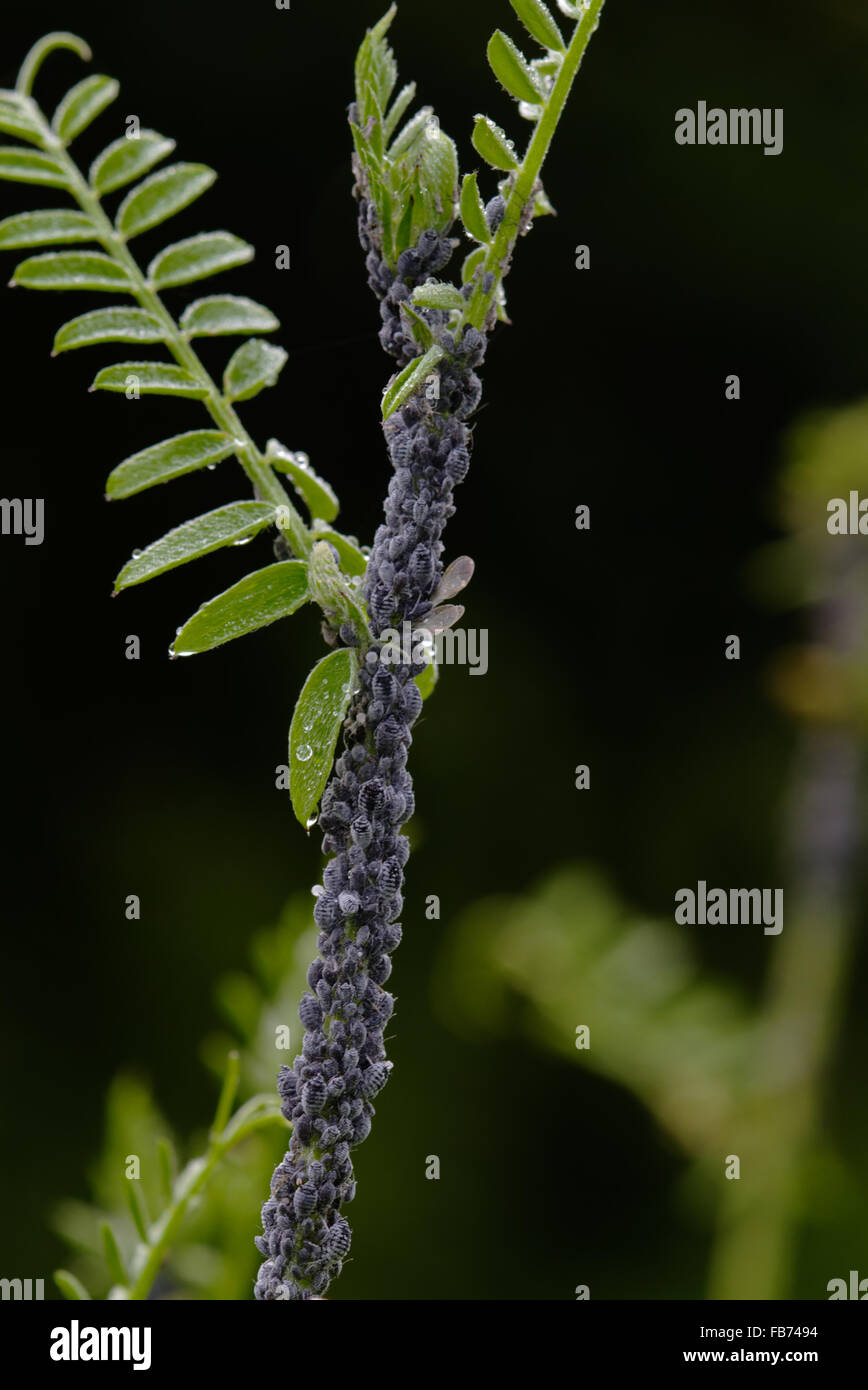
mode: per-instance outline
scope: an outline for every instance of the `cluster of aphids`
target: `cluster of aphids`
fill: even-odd
[[[424,667],[411,661],[387,665],[381,660],[383,631],[406,620],[416,624],[431,614],[433,600],[455,595],[473,568],[462,562],[451,575],[442,576],[442,532],[453,511],[452,493],[469,469],[471,440],[466,419],[478,405],[481,385],[475,371],[484,356],[485,336],[470,327],[456,345],[439,322],[447,355],[440,363],[438,390],[432,402],[423,392],[409,399],[386,423],[386,436],[393,467],[383,522],[375,536],[363,587],[371,627],[363,642],[349,623],[339,629],[343,641],[364,647],[358,687],[344,730],[344,747],[322,798],[320,817],[324,853],[330,856],[314,907],[319,949],[298,1014],[306,1031],[301,1053],[278,1081],[285,1115],[294,1126],[289,1150],[273,1176],[272,1194],[263,1209],[264,1234],[257,1242],[264,1259],[256,1286],[257,1299],[320,1298],[338,1272],[349,1248],[350,1230],[340,1210],[356,1193],[349,1150],[369,1133],[374,1097],[389,1079],[382,1032],[395,1007],[393,997],[383,988],[391,970],[390,955],[400,941],[403,875],[410,843],[399,831],[412,814],[415,799],[406,760],[422,698],[414,679]],[[383,346],[402,364],[419,352],[401,319],[400,307],[417,282],[445,264],[452,245],[433,231],[424,231],[416,247],[401,254],[395,274],[380,260],[368,232],[370,205],[364,204],[360,221],[372,285],[381,300]]]

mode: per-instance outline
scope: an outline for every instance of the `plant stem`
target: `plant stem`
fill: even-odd
[[[301,516],[241,422],[232,404],[225,398],[141,269],[104,210],[97,194],[92,190],[64,145],[48,125],[38,104],[19,86],[32,118],[39,126],[44,150],[51,152],[62,164],[73,196],[93,224],[98,242],[112,259],[123,268],[133,288],[133,296],[138,304],[157,319],[163,329],[163,340],[176,362],[192,376],[206,392],[203,403],[217,426],[234,440],[238,459],[259,497],[281,508],[280,526],[296,555],[302,558],[311,550],[312,538]]]
[[[493,304],[499,285],[507,272],[526,208],[534,195],[538,178],[587,46],[595,30],[605,0],[591,0],[587,11],[577,24],[555,80],[520,167],[515,175],[503,219],[486,254],[473,294],[462,314],[456,334],[457,339],[467,324],[481,329]],[[483,292],[482,283],[485,274],[494,275],[494,282],[488,293]]]
[[[774,1300],[787,1297],[793,1229],[800,1208],[806,1165],[819,1106],[821,1077],[828,1052],[848,956],[850,921],[845,913],[831,909],[825,901],[802,901],[796,921],[788,923],[761,1030],[759,1054],[750,1090],[729,1140],[743,1167],[739,1180],[728,1182],[711,1265],[708,1297],[715,1300],[748,1299]]]
[[[860,737],[853,728],[844,725],[809,731],[803,739],[788,849],[794,905],[776,949],[754,1069],[727,1142],[742,1161],[741,1179],[727,1182],[711,1268],[709,1292],[710,1299],[779,1299],[787,1296],[795,1222],[803,1204],[803,1191],[820,1106],[823,1074],[833,1038],[851,950],[853,921],[852,878],[859,841],[859,795],[863,754]],[[832,600],[814,619],[815,636],[841,657],[860,645],[865,621],[865,575],[845,566],[836,576]]]
[[[273,1124],[289,1128],[282,1116],[277,1098],[268,1095],[254,1097],[239,1109],[231,1120],[218,1132],[212,1132],[208,1147],[203,1156],[190,1162],[177,1179],[169,1205],[148,1231],[148,1241],[139,1246],[133,1261],[132,1282],[127,1286],[117,1286],[110,1292],[109,1298],[141,1301],[147,1298],[168,1250],[178,1233],[191,1200],[202,1191],[219,1162],[236,1146],[253,1132]]]

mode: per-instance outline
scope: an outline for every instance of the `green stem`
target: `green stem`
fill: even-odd
[[[751,1299],[770,1300],[787,1298],[794,1220],[802,1204],[803,1189],[820,1100],[822,1076],[829,1049],[849,955],[851,924],[846,913],[832,911],[823,900],[802,903],[799,918],[788,926],[763,1022],[753,1082],[728,1140],[742,1162],[740,1180],[727,1182],[711,1264],[708,1297],[713,1300]]]
[[[795,1223],[801,1209],[822,1096],[822,1081],[841,1007],[853,937],[852,868],[858,811],[862,752],[853,732],[843,728],[812,732],[804,737],[790,852],[794,906],[774,954],[767,1004],[762,1015],[752,1073],[726,1141],[741,1159],[741,1179],[727,1182],[712,1263],[709,1296],[714,1299],[773,1299],[787,1297]]]
[[[287,1127],[275,1099],[270,1096],[257,1096],[240,1108],[219,1133],[212,1133],[208,1147],[204,1155],[188,1164],[175,1183],[172,1200],[156,1222],[149,1229],[147,1242],[140,1245],[133,1262],[133,1279],[129,1286],[117,1286],[110,1297],[140,1301],[147,1299],[166,1254],[180,1229],[191,1200],[203,1190],[218,1164],[229,1152],[252,1133],[275,1123]]]
[[[38,104],[28,96],[31,115],[39,127],[44,148],[55,156],[62,165],[74,198],[93,224],[98,242],[112,259],[123,268],[133,287],[133,296],[138,304],[158,320],[163,330],[163,340],[176,362],[196,380],[205,392],[203,403],[217,426],[234,440],[238,459],[259,497],[281,508],[280,526],[296,555],[304,558],[310,550],[312,538],[301,516],[241,422],[233,406],[223,395],[130,252],[126,243],[104,211],[98,196],[90,187],[62,142],[49,127]],[[29,61],[41,56],[34,52]]]
[[[459,339],[464,327],[468,325],[481,329],[487,318],[502,280],[507,272],[527,206],[534,196],[540,173],[587,46],[595,30],[605,0],[591,0],[588,10],[577,25],[521,165],[516,173],[507,202],[504,217],[486,254],[474,291],[461,317],[456,335]],[[483,276],[490,273],[494,278],[491,289],[486,294],[482,287]]]

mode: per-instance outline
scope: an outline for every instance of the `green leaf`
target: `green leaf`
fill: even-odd
[[[158,225],[191,204],[213,184],[217,176],[214,170],[202,164],[182,164],[173,165],[150,175],[126,195],[118,210],[116,224],[118,232],[128,240]]]
[[[62,242],[77,242],[94,240],[96,235],[93,225],[83,213],[65,209],[58,209],[19,214],[0,221],[0,249],[13,249]]]
[[[196,235],[168,246],[153,259],[148,267],[148,277],[156,288],[161,289],[186,284],[242,265],[253,259],[254,248],[236,236],[225,232],[215,232]]]
[[[110,474],[106,484],[106,497],[111,500],[126,498],[148,488],[204,467],[210,467],[235,452],[235,440],[219,430],[196,430],[172,437],[137,453],[121,462]]]
[[[486,221],[484,206],[478,188],[476,172],[466,174],[463,181],[460,200],[460,214],[467,233],[476,241],[488,245],[491,240],[491,234]]]
[[[152,314],[138,308],[126,307],[113,307],[89,312],[66,323],[59,330],[54,340],[53,355],[71,349],[111,342],[155,343],[164,340],[165,329]]]
[[[89,390],[103,390],[125,393],[134,385],[139,394],[158,394],[190,399],[204,399],[208,393],[208,388],[178,365],[144,361],[122,362],[106,368],[97,374]]]
[[[541,100],[541,92],[534,80],[527,62],[512,40],[500,30],[496,30],[489,41],[487,48],[488,61],[495,75],[503,87],[518,100],[538,105]]]
[[[59,160],[50,154],[12,146],[2,146],[0,150],[0,179],[4,179],[63,188],[69,188],[67,177]]]
[[[417,184],[414,190],[414,239],[431,226],[442,233],[448,230],[454,219],[459,177],[457,152],[454,142],[432,121],[428,122],[420,150]]]
[[[78,1278],[68,1270],[59,1269],[54,1272],[54,1281],[66,1300],[81,1301],[91,1301],[91,1296]]]
[[[542,0],[509,0],[513,8],[529,33],[542,47],[559,52],[565,52],[565,44],[556,21]]]
[[[164,1137],[158,1141],[157,1152],[163,1196],[167,1203],[171,1202],[173,1197],[173,1186],[177,1163],[174,1147],[170,1139]]]
[[[248,298],[226,295],[202,298],[193,302],[185,309],[180,321],[180,328],[188,338],[220,335],[273,332],[280,327],[279,321],[267,308]]]
[[[41,143],[42,137],[38,127],[31,119],[26,112],[10,101],[1,101],[0,106],[0,132],[21,138],[37,144]]]
[[[223,593],[201,606],[179,631],[169,653],[174,657],[190,655],[209,650],[270,624],[293,613],[308,599],[307,566],[303,561],[284,561],[267,566],[247,576]]]
[[[104,1220],[100,1227],[104,1256],[107,1268],[113,1283],[123,1285],[127,1283],[127,1278],[117,1241],[110,1223]]]
[[[11,283],[32,289],[55,290],[85,290],[114,292],[125,290],[132,293],[133,288],[123,267],[108,256],[99,252],[58,252],[28,258],[15,268]]]
[[[465,305],[465,301],[460,291],[453,285],[432,280],[416,288],[412,293],[413,303],[422,307],[443,310],[462,309]]]
[[[131,558],[123,568],[115,581],[115,592],[143,582],[164,572],[230,544],[234,544],[254,535],[274,521],[274,505],[256,501],[240,501],[223,506],[179,526]]]
[[[396,6],[392,5],[387,13],[366,34],[357,54],[355,65],[355,82],[357,98],[362,108],[363,124],[372,113],[365,99],[369,92],[381,112],[385,110],[397,77],[397,69],[392,51],[384,37],[396,12]]]
[[[117,81],[104,75],[95,74],[85,78],[70,90],[58,105],[51,122],[52,130],[64,144],[69,144],[117,97],[120,89]]]
[[[331,522],[337,515],[339,510],[338,498],[328,483],[317,475],[311,468],[306,454],[290,451],[274,439],[270,439],[266,449],[266,461],[274,468],[290,477],[295,490],[303,499],[312,517]]]
[[[122,136],[106,147],[90,166],[89,179],[92,188],[101,196],[116,190],[141,177],[175,149],[175,142],[149,129],[143,129],[134,137]]]
[[[539,188],[535,196],[533,215],[534,218],[545,215],[556,215],[556,210],[550,201],[544,189]]]
[[[383,123],[383,138],[386,143],[390,141],[401,120],[407,109],[414,99],[416,92],[416,83],[410,83],[403,88],[395,99]]]
[[[367,632],[368,621],[359,585],[350,579],[341,569],[330,544],[317,531],[308,556],[308,584],[313,601],[319,605],[328,619],[337,627],[344,621],[349,621],[362,632]]]
[[[358,662],[352,648],[339,648],[321,659],[310,673],[301,692],[292,717],[289,738],[290,793],[293,809],[298,820],[307,828],[320,800],[333,764],[336,744],[356,683]]]
[[[148,1222],[143,1193],[138,1179],[126,1179],[124,1185],[125,1195],[136,1230],[141,1240],[146,1244],[148,1239],[147,1232]]]
[[[383,421],[390,417],[416,390],[420,389],[426,377],[435,367],[445,354],[442,348],[435,344],[422,356],[412,361],[399,373],[392,380],[383,395],[381,408]]]
[[[462,266],[462,283],[466,284],[471,281],[477,268],[483,264],[487,255],[487,251],[485,247],[479,247],[470,253],[465,259]]]
[[[314,528],[316,539],[323,539],[328,541],[338,553],[341,566],[345,573],[351,576],[363,576],[367,567],[367,559],[355,540],[347,537],[331,528],[320,523],[314,522]]]
[[[416,342],[420,345],[423,352],[427,350],[434,344],[434,335],[431,328],[420,311],[414,307],[411,300],[400,300],[400,311],[402,318],[406,317]]]
[[[439,679],[439,670],[436,661],[432,660],[419,675],[415,676],[415,682],[421,693],[423,701],[427,700],[432,693]]]
[[[20,68],[16,83],[16,92],[26,99],[30,97],[36,76],[49,54],[62,49],[74,51],[82,61],[89,62],[92,57],[91,49],[83,39],[76,35],[67,31],[52,31],[36,41],[27,54]]]
[[[489,118],[483,115],[477,115],[471,139],[474,147],[479,155],[495,168],[507,171],[515,170],[520,166],[504,132]]]
[[[432,106],[425,106],[413,117],[407,123],[395,138],[388,152],[388,158],[394,162],[412,154],[419,143],[428,125],[434,114]]]
[[[274,386],[287,359],[287,354],[283,349],[258,340],[250,340],[237,349],[227,365],[223,380],[224,395],[231,401],[241,401],[250,399],[267,387]]]

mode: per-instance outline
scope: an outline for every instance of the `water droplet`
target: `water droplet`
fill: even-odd
[[[243,546],[249,544],[253,540],[253,536],[247,536],[242,538],[241,538],[232,543],[234,547],[235,546]]]
[[[132,552],[132,558],[135,559],[139,558],[143,553],[141,549],[134,549]]]
[[[314,827],[318,821],[318,813],[314,813],[311,817],[308,818],[305,824],[305,827],[308,831]]]
[[[207,471],[214,471],[217,467],[216,463],[212,463],[207,465]]]
[[[314,897],[319,897],[325,891],[323,885],[317,884],[311,888],[311,892]]]
[[[309,744],[301,744],[296,750],[296,757],[299,761],[304,762],[308,761],[312,756],[313,750]]]

